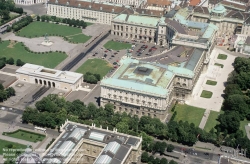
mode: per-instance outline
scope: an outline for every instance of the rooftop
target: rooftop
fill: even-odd
[[[225,7],[221,4],[217,4],[212,10],[212,12],[221,14],[226,12],[226,11]]]
[[[109,164],[122,164],[132,149],[138,149],[140,144],[141,144],[142,140],[141,138],[124,134],[95,127],[95,125],[91,126],[76,123],[68,121],[63,125],[63,131],[54,143],[48,148],[43,156],[43,163],[63,163],[70,160],[73,157],[70,155],[74,155],[83,140],[87,140],[84,142],[95,142],[98,146],[102,145],[103,149],[99,155],[94,163],[98,164],[102,163]]]
[[[81,78],[82,78],[83,74],[73,72],[56,70],[54,69],[46,68],[43,66],[36,65],[27,63],[18,69],[16,71],[17,74],[24,74],[33,76],[37,77],[41,77],[49,79],[58,81],[67,83],[74,84]]]
[[[160,18],[154,17],[145,16],[139,15],[131,15],[125,14],[121,14],[119,15],[112,20],[115,21],[120,21],[129,23],[133,24],[137,24],[149,26],[153,26],[156,27]]]
[[[118,69],[113,75],[112,77],[101,80],[101,85],[104,86],[116,87],[119,89],[124,89],[134,91],[139,91],[145,94],[163,97],[169,95],[168,86],[174,76],[177,75],[188,77],[190,78],[194,76],[194,73],[188,69],[180,67],[176,67],[169,65],[164,65],[157,63],[151,63],[129,58],[124,58],[120,61],[121,65]]]

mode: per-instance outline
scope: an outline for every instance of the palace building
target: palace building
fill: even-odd
[[[47,0],[14,0],[15,5],[16,4],[23,5],[31,5],[39,3],[46,3]]]
[[[30,64],[27,63],[15,71],[21,81],[32,83],[55,88],[63,90],[75,90],[80,86],[83,81],[83,74],[75,73],[76,72],[63,71],[47,68],[38,65]]]
[[[115,112],[125,112],[129,114],[141,116],[149,116],[158,118],[163,121],[165,120],[173,99],[184,101],[188,97],[189,97],[201,72],[208,61],[207,52],[201,49],[193,48],[187,53],[182,55],[187,57],[179,65],[173,66],[174,65],[161,64],[158,62],[153,63],[145,61],[141,61],[131,58],[128,56],[120,60],[120,67],[115,71],[111,77],[105,78],[101,81],[101,88],[100,105],[103,106],[108,103],[113,103]],[[174,54],[176,57],[181,54]]]
[[[90,164],[119,164],[140,163],[141,152],[142,138],[129,135],[117,132],[117,129],[109,130],[96,127],[94,123],[92,126],[85,125],[73,122],[67,120],[64,125],[60,127],[61,134],[57,138],[42,155],[44,164],[56,163],[61,164],[82,164],[86,163]]]

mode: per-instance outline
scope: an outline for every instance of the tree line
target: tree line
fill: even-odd
[[[96,107],[92,102],[87,105],[80,101],[81,100],[76,100],[72,102],[69,102],[62,98],[60,98],[56,95],[49,95],[36,103],[36,108],[28,108],[24,111],[23,118],[23,122],[28,123],[32,123],[39,126],[55,128],[61,125],[67,118],[72,121],[90,125],[94,122],[98,126],[102,125],[103,128],[109,127],[109,129],[117,128],[119,132],[120,132],[137,136],[142,132],[144,132],[148,135],[156,138],[161,139],[169,140],[191,146],[197,141],[197,137],[199,134],[199,140],[204,141],[208,141],[213,140],[213,135],[204,131],[197,127],[193,123],[189,124],[188,122],[178,121],[180,122],[171,121],[167,124],[162,122],[157,118],[152,118],[148,116],[142,116],[139,120],[138,116],[132,116],[128,114],[124,113],[114,113],[112,104],[108,104],[104,107]],[[143,149],[147,149],[144,146]]]
[[[4,89],[4,87],[1,83],[0,86],[0,102],[2,102],[8,99],[9,97],[14,96],[15,96],[15,92],[14,88],[10,87],[9,87],[6,89]]]
[[[12,18],[10,16],[10,12],[15,12],[19,14],[23,14],[23,9],[21,8],[15,7],[15,3],[14,5],[13,1],[8,0],[4,1],[6,0],[0,0],[0,12],[1,24],[2,24],[11,20]]]
[[[68,24],[70,26],[77,27],[85,29],[87,27],[87,23],[82,20],[75,19],[65,18],[59,18],[55,16],[51,16],[43,15],[40,17],[41,16],[37,16],[37,21],[48,22],[50,21],[55,22],[58,24],[61,23]]]
[[[0,59],[0,69],[4,67],[5,67],[6,64],[14,65],[15,63],[14,59],[11,57],[8,59],[5,58],[7,57],[3,57],[1,58]],[[16,62],[16,66],[23,66],[25,63],[19,59],[17,59]]]
[[[97,82],[101,80],[101,78],[100,74],[95,74],[88,72],[87,71],[84,75],[84,81],[92,84],[97,84]]]
[[[24,18],[17,22],[13,23],[12,28],[14,32],[18,31],[24,27],[28,25],[32,22],[33,22],[33,18],[30,16],[28,16]]]
[[[224,101],[222,109],[225,112],[218,117],[219,124],[215,126],[217,137],[217,141],[216,139],[217,144],[221,144],[236,148],[239,144],[239,148],[247,149],[247,156],[250,157],[250,140],[243,134],[242,130],[239,130],[240,126],[240,122],[246,119],[250,121],[250,59],[248,58],[236,57],[234,63],[234,71],[229,75],[224,93]]]

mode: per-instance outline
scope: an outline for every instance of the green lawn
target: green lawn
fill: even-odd
[[[91,37],[92,36],[87,36],[83,34],[78,34],[80,35],[67,36],[67,37],[70,42],[77,43],[84,43],[90,39]]]
[[[207,98],[211,98],[213,94],[213,93],[209,91],[203,90],[200,97]]]
[[[250,124],[250,121],[249,121],[245,119],[244,121],[240,121],[240,131],[241,129],[246,137],[246,135],[245,124],[246,126],[249,122]]]
[[[119,50],[126,49],[130,49],[132,45],[128,43],[124,43],[112,41],[108,41],[104,46],[106,49]]]
[[[218,112],[214,111],[210,111],[210,113],[208,119],[204,128],[204,130],[208,132],[213,128],[219,123],[217,120],[218,116],[223,113],[225,112],[222,111]]]
[[[216,81],[208,80],[207,79],[206,84],[215,86],[217,83]]]
[[[0,139],[0,154],[3,155],[3,153],[13,153],[8,151],[8,150],[5,149],[11,149],[9,148],[14,149],[24,149],[28,147],[25,145],[24,145],[17,143],[12,142]]]
[[[224,66],[224,65],[219,63],[215,63],[214,65],[216,66],[220,66],[222,69]]]
[[[25,50],[21,43],[16,43],[14,46],[10,47],[6,47],[10,45],[10,41],[5,41],[1,43],[0,44],[0,58],[2,57],[6,57],[7,59],[11,57],[14,58],[15,62],[18,59],[20,59],[25,62],[28,63],[41,65],[46,67],[53,68],[55,67],[64,60],[67,56],[66,54],[57,52],[53,52],[44,54],[39,54],[31,53]]]
[[[100,74],[101,78],[103,77],[111,70],[112,66],[113,65],[108,65],[110,64],[106,61],[101,59],[88,59],[87,61],[76,70],[76,72],[84,74],[87,72],[90,72],[96,74]]]
[[[219,54],[217,58],[217,59],[226,60],[227,59],[227,55],[223,54]]]
[[[31,132],[20,129],[16,130],[18,131],[12,132],[3,132],[3,136],[4,135],[15,138],[28,141],[32,142],[36,142],[41,141],[47,136],[40,134]]]
[[[28,37],[32,37],[31,38],[44,36],[47,33],[49,35],[55,34],[63,36],[67,36],[77,34],[81,34],[82,32],[83,31],[79,28],[62,25],[54,24],[55,23],[37,22],[33,22],[27,26],[23,28],[22,28],[18,34],[18,36]]]
[[[175,121],[179,121],[181,120],[185,122],[186,121],[188,121],[189,123],[193,123],[196,125],[194,126],[199,126],[201,120],[204,114],[205,110],[206,109],[191,106],[184,104],[185,105],[177,104],[175,110],[177,113],[176,117],[174,119]]]

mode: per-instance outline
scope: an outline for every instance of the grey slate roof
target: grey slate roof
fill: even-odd
[[[194,69],[196,66],[198,62],[204,51],[196,48],[195,50],[194,48],[194,50],[191,57],[188,61],[185,66],[186,68],[192,71],[194,71]]]

